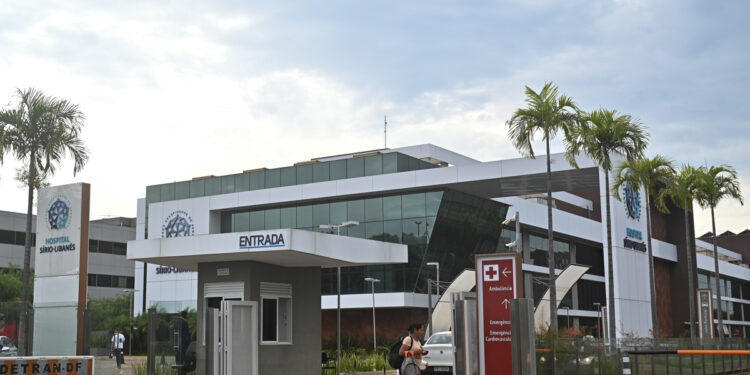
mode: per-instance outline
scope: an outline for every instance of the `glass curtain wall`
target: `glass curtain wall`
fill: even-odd
[[[435,278],[434,268],[426,269],[425,262],[440,261],[442,281],[449,281],[464,269],[474,267],[474,254],[494,252],[498,249],[498,241],[502,222],[507,211],[507,206],[496,202],[453,191],[446,190],[375,196],[359,199],[339,200],[239,212],[223,213],[222,218],[222,232],[233,232],[285,228],[293,228],[323,232],[319,227],[325,224],[336,224],[351,220],[361,222],[357,227],[341,228],[341,235],[404,244],[408,245],[409,260],[407,264],[350,267],[342,268],[342,294],[368,293],[370,289],[364,280],[365,276],[379,278],[382,282],[375,284],[376,292],[427,292],[427,278]],[[336,294],[336,269],[323,269],[323,294]]]

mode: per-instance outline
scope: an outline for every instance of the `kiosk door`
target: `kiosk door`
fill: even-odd
[[[243,374],[258,375],[258,337],[257,333],[258,321],[258,302],[223,300],[221,304],[219,324],[220,335],[224,342],[216,343],[220,351],[218,363],[219,375],[238,375]]]

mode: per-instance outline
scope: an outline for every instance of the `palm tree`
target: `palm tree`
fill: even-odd
[[[647,224],[647,246],[649,262],[649,274],[652,320],[653,328],[653,336],[659,338],[659,332],[655,285],[651,230],[651,209],[650,200],[651,196],[656,196],[659,185],[670,179],[674,172],[673,162],[657,154],[653,159],[645,158],[639,159],[633,162],[624,161],[615,169],[612,193],[616,199],[621,200],[620,189],[629,184],[633,190],[637,191],[644,186]]]
[[[575,156],[582,151],[598,164],[604,170],[605,176],[606,212],[607,230],[608,272],[609,283],[608,300],[610,343],[612,349],[616,344],[616,331],[614,293],[613,258],[611,228],[610,188],[609,173],[612,168],[612,154],[621,154],[625,156],[627,161],[632,162],[642,157],[648,142],[648,136],[640,122],[627,115],[620,114],[614,110],[599,109],[583,116],[580,125],[569,136],[566,155],[571,165],[576,166]]]
[[[532,146],[536,133],[541,133],[546,145],[546,167],[548,230],[548,260],[550,303],[550,329],[557,331],[558,327],[556,305],[555,268],[553,238],[551,181],[550,141],[559,131],[563,131],[566,135],[576,126],[578,119],[578,109],[572,98],[565,95],[558,95],[558,87],[550,82],[545,84],[539,94],[526,85],[525,90],[527,108],[518,108],[507,122],[509,137],[517,150],[526,157],[535,158],[535,154]]]
[[[718,330],[721,334],[723,325],[721,297],[719,267],[716,237],[716,231],[714,210],[720,201],[725,198],[729,198],[737,200],[742,204],[744,204],[736,170],[730,166],[726,165],[719,166],[703,167],[699,168],[699,185],[696,198],[699,204],[702,208],[710,208],[712,221],[714,260],[714,275],[716,288],[717,300]]]
[[[686,244],[686,262],[688,277],[688,290],[689,312],[691,342],[695,344],[696,335],[695,322],[696,305],[695,300],[694,274],[692,258],[694,251],[691,246],[694,240],[691,235],[690,229],[689,214],[692,209],[692,203],[696,199],[699,185],[699,170],[689,165],[683,165],[677,174],[669,181],[664,189],[660,191],[657,203],[662,211],[669,212],[666,206],[666,199],[670,198],[675,205],[683,209],[684,213]]]
[[[78,106],[63,99],[48,96],[39,90],[30,88],[25,90],[17,89],[15,94],[17,102],[15,107],[0,111],[0,163],[5,153],[10,153],[25,164],[17,175],[28,188],[28,192],[21,303],[21,315],[19,321],[19,349],[21,356],[26,354],[26,342],[29,286],[32,214],[34,191],[44,183],[45,178],[54,174],[56,165],[60,163],[67,152],[74,160],[74,175],[81,170],[88,160],[88,151],[79,135],[85,118]]]

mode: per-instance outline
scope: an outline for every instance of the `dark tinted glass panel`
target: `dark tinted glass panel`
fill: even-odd
[[[161,185],[161,200],[164,201],[174,200],[174,183],[168,183],[170,184],[165,184]]]
[[[92,252],[98,252],[98,240],[91,240],[90,238],[89,243],[89,251]]]
[[[233,225],[232,231],[235,232],[246,231],[250,230],[250,212],[244,212],[242,213],[237,213],[233,215],[233,221],[232,225]]]
[[[263,298],[262,301],[262,341],[277,341],[277,300],[273,299],[267,299]]]
[[[347,178],[347,160],[338,160],[330,162],[330,180],[334,180],[343,179]]]
[[[232,220],[233,214],[230,212],[222,212],[221,215],[221,233],[228,233],[233,231],[232,228]]]
[[[290,186],[296,184],[296,172],[295,167],[286,167],[280,169],[280,176],[281,186]]]
[[[397,172],[397,153],[388,153],[382,155],[383,173],[393,173]]]
[[[426,206],[426,216],[436,216],[439,208],[441,199],[443,194],[441,190],[436,192],[429,192],[425,194]]]
[[[547,238],[535,235],[529,235],[529,243],[533,264],[541,266],[548,266],[548,242]],[[555,267],[561,269],[565,268],[570,262],[570,252],[568,243],[555,240],[554,245]]]
[[[127,288],[133,289],[134,287],[134,277],[128,277],[127,280]]]
[[[345,201],[330,203],[330,222],[333,224],[338,224],[342,223],[347,220],[347,203]]]
[[[320,225],[324,225],[331,224],[330,218],[329,205],[327,202],[322,204],[317,204],[313,205],[313,227],[319,227]],[[338,223],[332,223],[335,224],[340,224]]]
[[[237,192],[246,191],[250,190],[250,174],[248,173],[244,173],[236,175],[235,176],[235,191]]]
[[[402,220],[402,231],[403,233],[402,242],[409,245],[424,244],[423,238],[424,234],[425,222],[424,218],[411,218]]]
[[[102,287],[109,287],[112,285],[111,282],[111,277],[108,275],[97,275],[97,286]]]
[[[402,225],[401,220],[388,220],[383,223],[384,236],[383,241],[389,242],[400,243],[401,239],[402,231]]]
[[[309,164],[305,165],[296,166],[297,181],[295,182],[298,184],[302,184],[309,183],[313,182],[313,166]]]
[[[297,206],[297,228],[303,228],[312,227],[312,206],[308,205],[303,206]]]
[[[113,242],[112,254],[125,256],[127,253],[127,247],[125,243]]]
[[[96,275],[94,274],[88,274],[88,286],[96,286]]]
[[[592,267],[587,272],[588,274],[604,276],[604,269],[603,252],[602,248],[590,246],[578,243],[576,246],[576,263]]]
[[[369,222],[365,224],[366,231],[365,235],[367,239],[379,240],[383,240],[383,221],[377,221],[375,222]]]
[[[360,225],[347,228],[346,227],[347,230],[345,234],[342,227],[342,235],[347,235],[351,237],[364,238],[365,238],[366,230],[365,225],[361,223]]]
[[[206,196],[217,195],[221,193],[221,179],[218,177],[212,177],[204,180],[205,182],[205,194]]]
[[[288,207],[280,209],[280,222],[281,228],[297,228],[296,219],[296,207]]]
[[[25,241],[26,235],[25,237],[25,232],[15,232],[15,244],[18,245],[25,245]],[[34,245],[32,241],[32,246]]]
[[[382,174],[382,155],[375,155],[371,156],[363,157],[364,161],[364,174],[367,176],[377,175]]]
[[[199,180],[194,180],[190,181],[190,197],[192,198],[197,197],[201,197],[205,195],[205,180],[201,179]]]
[[[369,222],[372,221],[379,221],[383,220],[383,209],[382,204],[383,198],[370,198],[365,200],[365,221]]]
[[[425,216],[425,193],[417,193],[415,194],[407,194],[402,196],[402,202],[403,218],[407,218],[420,217]]]
[[[184,182],[179,182],[175,183],[175,199],[185,199],[190,198],[190,181],[182,181]]]
[[[265,170],[265,188],[273,188],[281,186],[281,173],[280,169]]]
[[[256,190],[263,189],[266,187],[265,180],[265,171],[261,170],[261,171],[249,172],[250,178],[250,190]]]
[[[351,178],[364,176],[364,158],[353,158],[346,160],[347,166],[347,178]]]
[[[0,231],[0,243],[9,244],[15,244],[15,234],[13,231],[1,230]]]
[[[409,159],[411,158],[403,154],[397,154],[397,168],[398,172],[404,172],[409,170]]]
[[[234,175],[230,175],[228,176],[224,176],[220,177],[221,179],[221,183],[222,187],[221,188],[222,194],[231,193],[235,192],[235,177]]]
[[[364,222],[364,216],[365,212],[364,205],[364,200],[358,200],[348,201],[347,204],[348,220],[352,220],[360,222]]]
[[[113,243],[108,241],[99,241],[99,252],[102,253],[111,254],[113,249]]]
[[[261,210],[261,211],[250,212],[250,231],[261,230],[265,229],[265,212]]]
[[[269,209],[265,211],[265,229],[276,229],[281,228],[280,219],[280,209]]]
[[[597,282],[586,280],[580,280],[575,284],[578,289],[579,309],[586,310],[597,310],[597,306],[593,303],[598,303],[602,306],[606,306],[605,299],[605,290],[604,283]]]
[[[148,203],[152,203],[161,201],[161,186],[159,185],[155,185],[153,186],[147,186],[146,191],[146,202]]]
[[[419,169],[419,162],[421,162],[417,159],[409,157],[409,170],[411,171]]]
[[[330,178],[330,169],[329,171],[330,163],[328,162],[324,162],[318,163],[312,165],[313,173],[313,182],[319,182],[328,181]]]
[[[402,218],[401,195],[395,196],[389,196],[383,197],[383,215],[385,220],[398,219]]]

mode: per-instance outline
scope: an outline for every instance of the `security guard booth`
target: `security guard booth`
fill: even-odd
[[[242,374],[319,374],[321,346],[321,268],[370,265],[407,262],[407,246],[403,245],[294,229],[280,229],[263,231],[199,235],[188,237],[161,238],[132,241],[128,243],[128,259],[198,271],[197,310],[197,374],[237,375]]]

